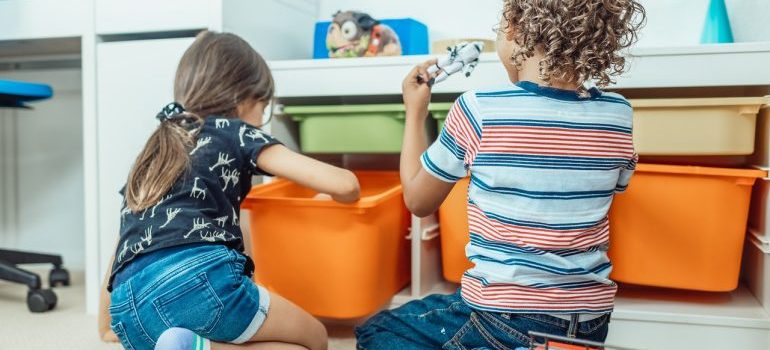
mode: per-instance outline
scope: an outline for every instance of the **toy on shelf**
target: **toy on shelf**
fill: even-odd
[[[462,70],[465,76],[469,77],[477,65],[479,56],[484,51],[484,43],[479,40],[474,42],[465,42],[458,44],[453,47],[448,47],[448,55],[438,60],[436,64],[429,67],[427,72],[431,75],[441,72],[435,77],[426,82],[430,86],[445,80],[451,75]]]
[[[390,27],[381,23],[365,13],[352,11],[336,12],[327,33],[326,44],[330,58],[385,56],[398,56],[402,54],[402,49],[399,38],[395,31]]]

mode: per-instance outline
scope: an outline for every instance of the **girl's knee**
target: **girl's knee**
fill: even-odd
[[[328,333],[326,328],[321,322],[314,318],[313,317],[312,322],[312,337],[310,350],[326,350],[328,346]]]

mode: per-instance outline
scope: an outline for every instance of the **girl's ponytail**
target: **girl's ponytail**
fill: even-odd
[[[173,104],[165,108],[180,107],[177,111],[164,110],[166,117],[158,116],[162,123],[150,137],[130,172],[125,191],[126,202],[129,209],[136,212],[156,204],[171,188],[174,184],[190,167],[190,153],[195,143],[197,135],[204,123],[204,118],[211,116],[237,118],[237,107],[243,102],[271,101],[274,94],[274,82],[266,62],[246,41],[233,34],[202,31],[183,55],[177,68],[174,85],[174,99],[183,105],[186,112],[179,105]]]
[[[128,208],[133,212],[138,212],[154,205],[167,193],[181,175],[189,169],[190,157],[188,153],[194,145],[197,128],[191,132],[186,124],[193,124],[202,125],[201,118],[192,114],[186,113],[181,117],[163,120],[158,127],[149,138],[144,148],[137,158],[128,178],[125,191],[125,197]]]

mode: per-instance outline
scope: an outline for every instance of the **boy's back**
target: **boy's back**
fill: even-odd
[[[466,272],[462,280],[462,298],[476,309],[504,312],[562,314],[611,312],[616,285],[608,279],[611,267],[607,254],[609,231],[608,213],[614,193],[625,189],[636,162],[632,142],[632,108],[622,96],[593,89],[590,97],[580,97],[577,92],[543,87],[524,81],[495,89],[471,91],[460,97],[451,110],[439,139],[422,157],[424,167],[436,177],[453,182],[469,173],[471,178],[468,203],[470,241],[465,253],[476,266]]]

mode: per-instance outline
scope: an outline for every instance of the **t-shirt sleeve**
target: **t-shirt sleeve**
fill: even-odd
[[[615,191],[616,193],[620,193],[624,192],[627,188],[634,172],[638,161],[638,154],[634,153],[633,157],[629,161],[627,165],[623,168],[621,168],[618,180]]]
[[[424,169],[438,179],[447,182],[455,182],[466,176],[478,150],[482,135],[480,114],[477,107],[474,92],[467,92],[458,98],[448,112],[443,129],[439,134],[438,139],[421,155],[421,161]]]
[[[267,133],[257,128],[242,122],[237,131],[236,140],[242,163],[246,169],[254,175],[264,175],[273,176],[259,168],[257,164],[257,159],[262,151],[269,147],[278,144],[282,143]]]

